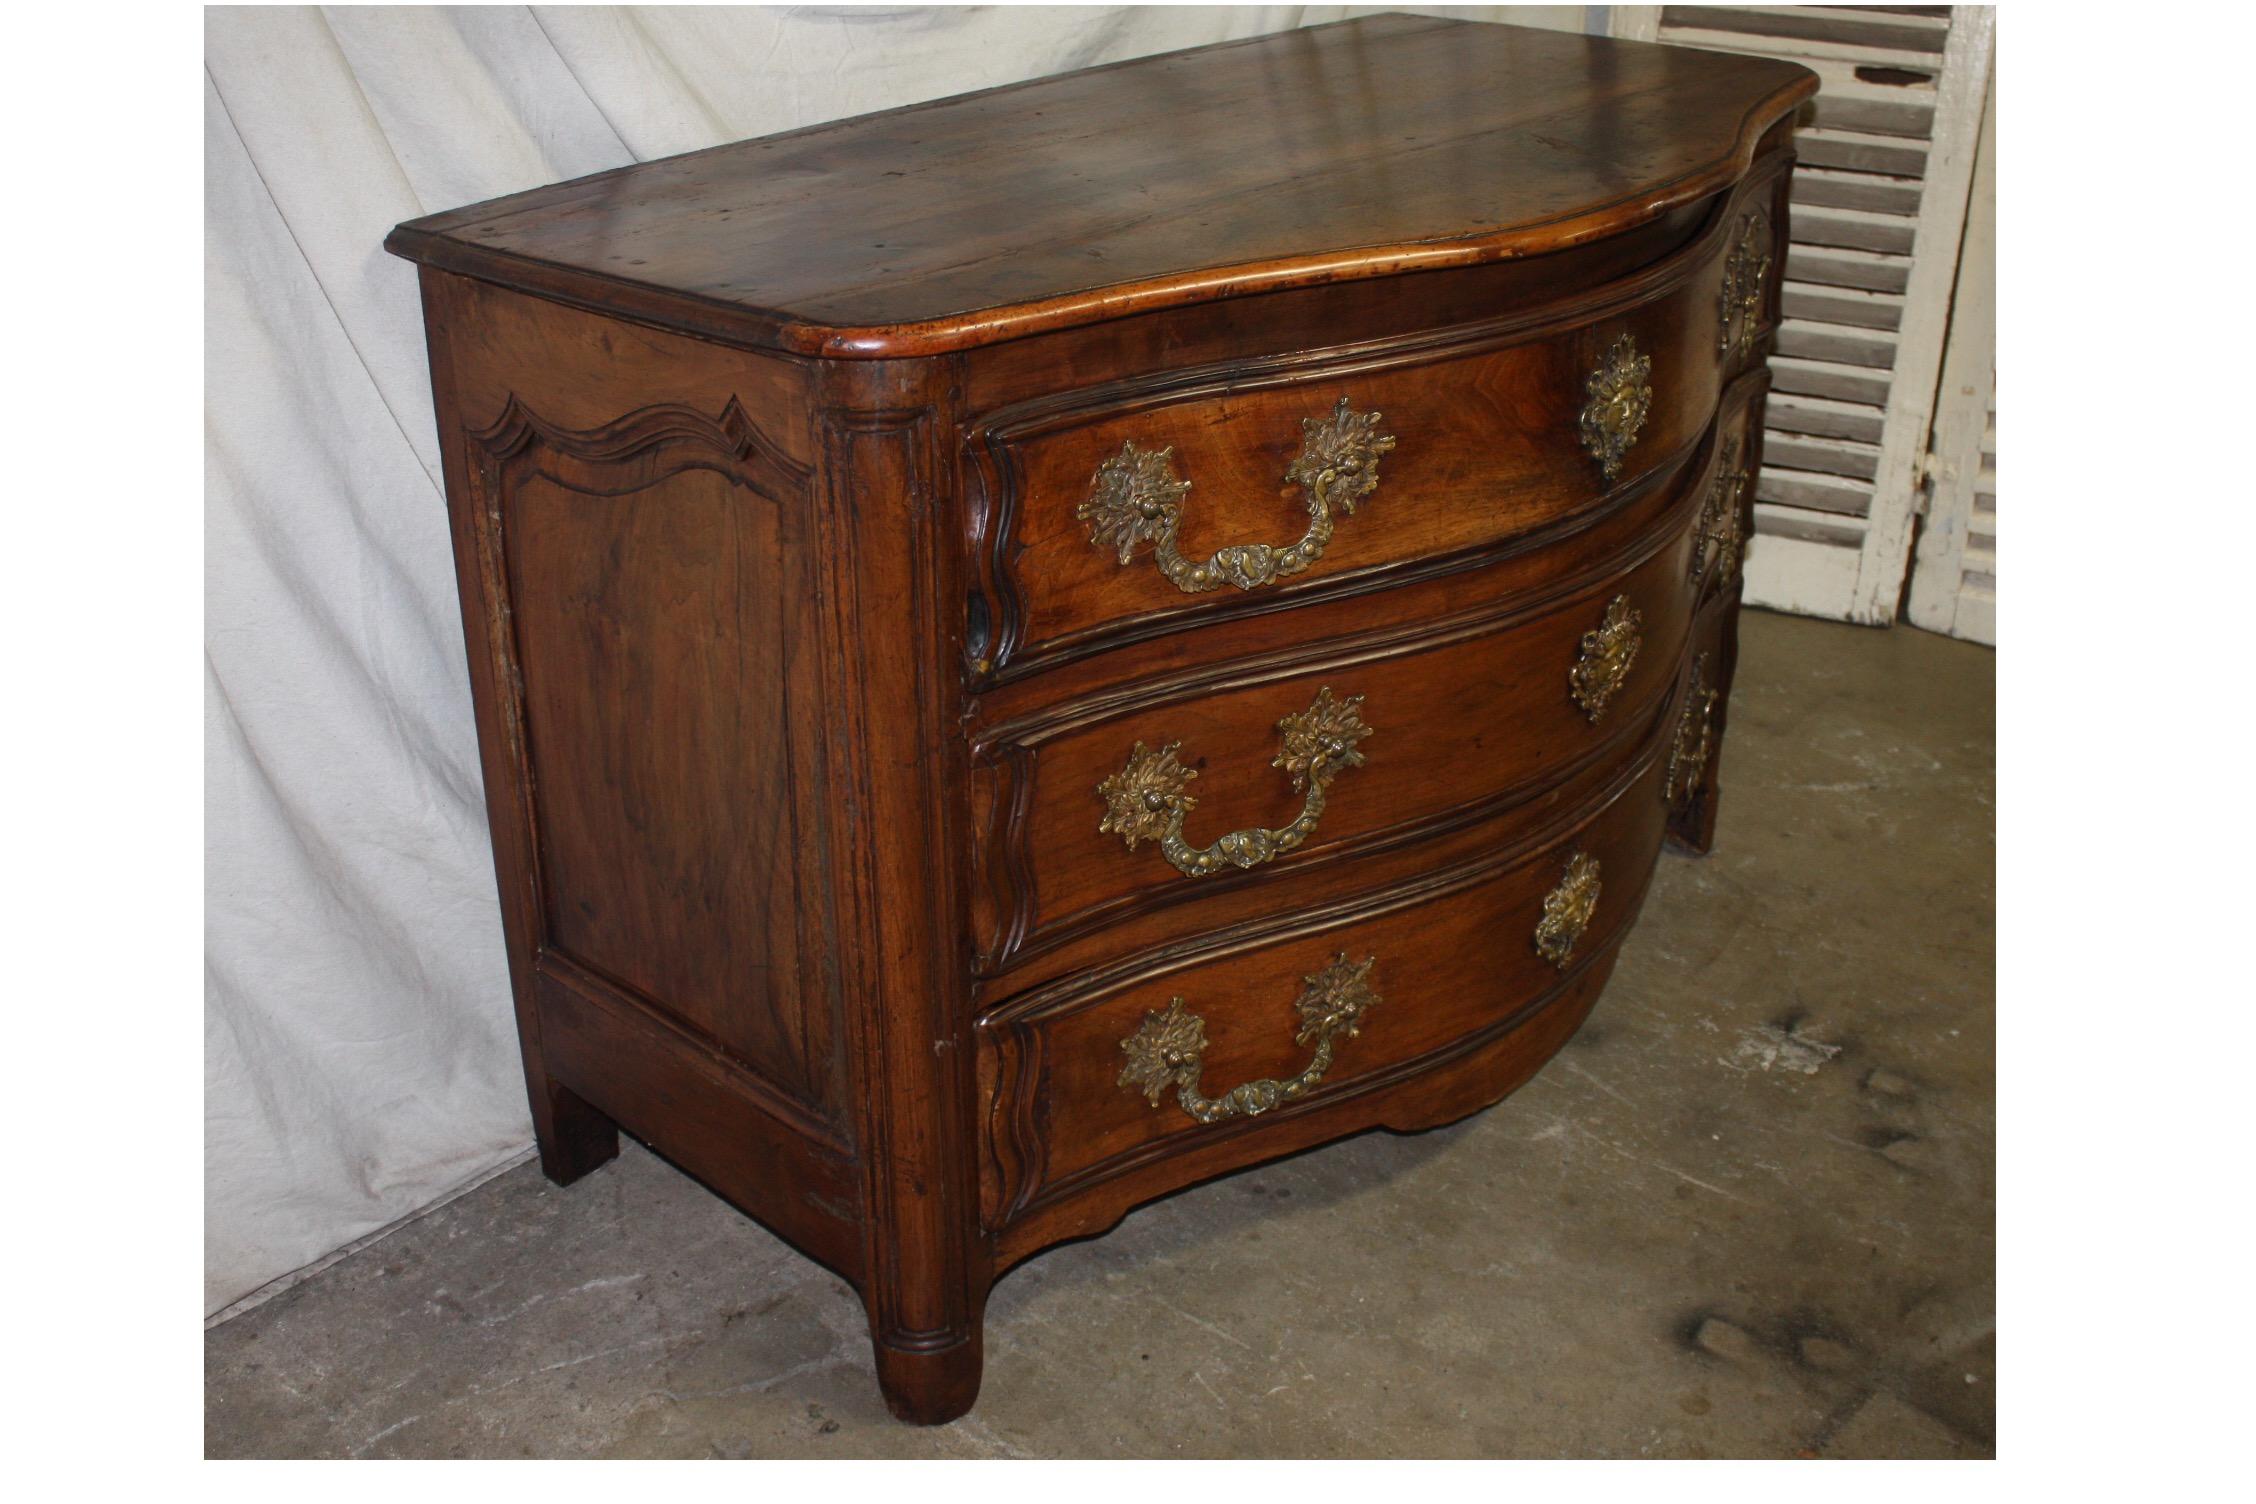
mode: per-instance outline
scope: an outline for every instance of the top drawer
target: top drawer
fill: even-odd
[[[1474,560],[1508,540],[1576,520],[1607,498],[1666,471],[1700,439],[1768,287],[1746,285],[1745,221],[1768,201],[1752,184],[1683,249],[1633,277],[1537,312],[1403,338],[1161,375],[1024,402],[977,425],[972,449],[984,582],[975,625],[975,676],[992,681],[1234,612],[1258,610],[1414,573],[1440,559]]]

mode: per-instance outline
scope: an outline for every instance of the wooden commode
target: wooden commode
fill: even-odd
[[[964,1413],[978,1390],[985,1295],[1010,1265],[1188,1183],[1374,1127],[1424,1129],[1489,1105],[1529,1078],[1586,1017],[1668,839],[1708,846],[1785,224],[1792,112],[1817,80],[1783,62],[1480,24],[1389,16],[1167,55],[654,161],[404,224],[386,245],[418,263],[513,988],[543,1168],[561,1184],[609,1159],[624,1127],[856,1286],[867,1302],[881,1384],[897,1415],[931,1423]]]

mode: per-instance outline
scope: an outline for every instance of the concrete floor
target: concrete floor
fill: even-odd
[[[1005,1278],[988,1308],[986,1387],[969,1418],[932,1431],[893,1424],[873,1386],[862,1309],[843,1284],[642,1150],[561,1192],[526,1164],[207,1335],[207,1452],[214,1457],[827,1457],[1472,1456],[1980,1457],[1994,1440],[1993,655],[1904,627],[1886,633],[1750,612],[1728,744],[1717,854],[1703,862],[1668,855],[1594,1019],[1537,1080],[1494,1110],[1423,1136],[1370,1135],[1194,1189],[1135,1212],[1112,1236],[1051,1251]]]

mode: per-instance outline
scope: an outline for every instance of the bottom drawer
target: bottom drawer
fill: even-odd
[[[984,1075],[989,1094],[988,1214],[1001,1224],[1171,1155],[1198,1153],[1198,1179],[1219,1169],[1204,1148],[1219,1137],[1241,1137],[1244,1163],[1265,1157],[1264,1128],[1395,1083],[1537,1015],[1605,957],[1639,908],[1662,840],[1664,746],[1650,745],[1599,800],[1512,845],[1326,909],[1265,920],[1165,954],[1077,976],[1000,1004],[980,1020]]]

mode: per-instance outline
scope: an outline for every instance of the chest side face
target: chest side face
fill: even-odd
[[[460,521],[483,609],[509,784],[493,793],[520,806],[526,830],[522,878],[539,968],[615,998],[722,1055],[790,1110],[835,1126],[845,1114],[838,1027],[817,982],[825,921],[772,875],[798,858],[811,793],[802,723],[814,703],[793,658],[812,649],[808,538],[815,474],[804,380],[781,361],[684,340],[467,283],[442,288],[454,379],[448,439],[463,463]]]

